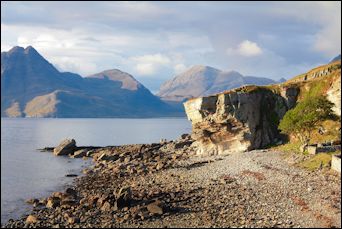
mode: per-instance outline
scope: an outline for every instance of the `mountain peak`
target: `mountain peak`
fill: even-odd
[[[196,72],[195,71],[197,72],[209,70],[219,71],[219,70],[209,66],[201,65],[195,65],[193,66],[186,71],[192,71]]]
[[[26,53],[32,53],[30,52],[39,53],[35,50],[37,49],[35,49],[31,46],[27,46],[24,51]]]
[[[137,90],[140,83],[131,75],[118,69],[108,69],[110,70],[106,70],[99,73],[88,76],[88,78],[106,79],[109,80],[114,81],[118,81],[122,83],[122,84],[121,88],[126,89],[133,90]]]
[[[24,52],[24,48],[19,46],[15,46],[9,50],[8,53],[20,53]]]

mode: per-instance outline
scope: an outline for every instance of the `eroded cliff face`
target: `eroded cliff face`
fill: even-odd
[[[189,119],[192,123],[192,137],[196,140],[194,144],[196,145],[198,155],[210,155],[227,154],[237,152],[241,152],[264,147],[275,142],[279,141],[279,132],[277,128],[279,121],[284,115],[288,109],[295,105],[299,90],[293,87],[281,88],[277,92],[263,87],[248,86],[220,94],[207,97],[192,99],[184,103],[186,113]]]
[[[337,78],[331,85],[327,92],[327,99],[333,103],[334,105],[333,110],[336,115],[341,116],[341,77],[337,77]]]

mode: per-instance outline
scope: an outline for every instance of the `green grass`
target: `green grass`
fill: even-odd
[[[297,164],[298,166],[306,169],[310,171],[314,171],[318,169],[322,166],[322,168],[326,167],[330,167],[331,165],[332,156],[333,154],[337,154],[339,152],[329,152],[327,153],[320,153],[307,160],[301,162]]]
[[[288,142],[288,143],[278,146],[273,147],[272,149],[282,151],[288,153],[300,153],[300,149],[301,143],[299,142]]]

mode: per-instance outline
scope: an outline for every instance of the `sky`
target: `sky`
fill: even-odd
[[[131,74],[153,92],[157,92],[161,84],[194,65],[207,65],[223,70],[235,70],[244,75],[260,76],[275,79],[290,78],[314,67],[328,62],[334,57],[341,53],[341,2],[208,2],[69,2],[11,2],[1,1],[1,51],[7,51],[14,46],[32,46],[61,71],[69,71],[85,76],[106,70],[116,68]]]

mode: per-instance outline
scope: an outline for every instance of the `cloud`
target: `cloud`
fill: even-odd
[[[250,57],[259,56],[263,53],[262,49],[259,47],[257,43],[248,40],[244,40],[236,47],[238,48],[228,48],[226,51],[228,55],[238,55],[246,57]]]
[[[197,64],[209,65],[221,69],[231,69],[250,74],[270,77],[275,79],[300,73],[309,67],[325,63],[341,52],[341,2],[251,2],[247,4],[240,2],[129,2],[5,2],[1,2],[1,50],[6,51],[16,45],[32,45],[49,61],[63,71],[72,71],[85,75],[96,73],[106,69],[117,68],[132,74],[150,89],[158,91],[158,84],[169,79],[189,66]]]
[[[166,56],[159,53],[157,54],[147,55],[132,57],[131,58],[132,61],[136,62],[136,66],[135,67],[138,73],[139,74],[144,76],[148,75],[152,75],[156,73],[161,67],[169,65],[171,62],[170,58]]]
[[[257,44],[257,43],[249,41],[250,40],[246,40],[242,42],[239,45],[237,50],[240,55],[248,57],[257,56],[261,55],[262,54],[262,50]]]

